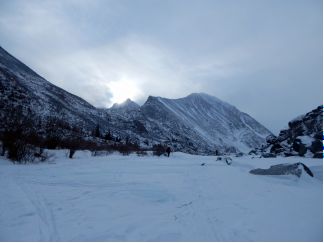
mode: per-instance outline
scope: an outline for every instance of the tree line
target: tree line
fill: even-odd
[[[44,118],[39,117],[29,108],[18,105],[16,106],[2,106],[2,111],[0,115],[1,124],[0,129],[0,154],[10,159],[21,163],[38,159],[42,160],[46,160],[46,155],[43,149],[69,149],[69,158],[72,158],[76,150],[89,150],[93,152],[100,151],[118,151],[125,155],[135,151],[141,151],[139,144],[130,140],[129,137],[123,138],[114,135],[110,130],[102,132],[99,124],[95,125],[92,130],[86,128],[80,124],[72,125],[59,117],[51,116]]]

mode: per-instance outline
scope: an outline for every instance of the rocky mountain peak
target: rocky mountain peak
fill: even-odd
[[[135,102],[128,98],[128,99],[123,102],[118,104],[119,103],[112,104],[114,105],[110,108],[113,109],[117,109],[132,110],[136,110],[140,108],[140,106]]]

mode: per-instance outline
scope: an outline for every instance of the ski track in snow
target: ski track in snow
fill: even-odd
[[[233,159],[233,164],[229,166],[211,156],[195,156],[179,153],[173,153],[171,158],[145,157],[112,155],[105,157],[90,157],[78,151],[76,155],[77,159],[70,160],[65,158],[62,151],[56,151],[57,157],[54,163],[27,165],[14,165],[5,159],[0,159],[0,183],[7,186],[0,187],[0,241],[7,241],[279,241],[322,241],[322,160],[298,158],[251,159],[247,157]],[[265,168],[277,163],[300,161],[306,164],[315,172],[315,178],[303,176],[300,180],[292,176],[275,177],[257,176],[247,173],[252,168]],[[206,166],[200,166],[203,161]]]
[[[17,184],[22,190],[28,199],[34,207],[39,220],[38,225],[39,230],[40,234],[40,241],[59,241],[60,239],[57,231],[55,217],[52,209],[51,208],[50,203],[46,200],[42,194],[37,192],[37,191],[32,190],[24,181],[17,181]]]

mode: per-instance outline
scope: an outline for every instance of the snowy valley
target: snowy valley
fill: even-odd
[[[171,99],[150,96],[141,107],[129,99],[110,108],[96,108],[82,99],[59,88],[44,79],[1,48],[0,53],[0,116],[1,120],[0,135],[1,146],[0,169],[0,208],[0,241],[322,241],[323,213],[323,195],[322,136],[323,106],[319,107],[306,114],[302,115],[288,123],[289,128],[281,131],[277,137],[250,116],[227,103],[205,93],[194,93],[180,99]],[[166,147],[172,147],[171,158],[163,156]],[[312,176],[306,173],[303,166],[309,169]]]
[[[323,54],[323,1],[235,0],[114,0],[2,0],[0,8],[0,242],[323,242]]]
[[[66,158],[67,151],[50,151],[54,156],[51,161],[40,164],[16,165],[4,159],[0,158],[0,190],[1,200],[0,241],[322,241],[323,216],[323,179],[322,160],[297,157],[264,159],[247,156],[233,159],[232,164],[228,165],[222,161],[216,161],[216,156],[202,156],[174,153],[169,158],[152,156],[139,157],[135,155],[125,156],[115,154],[99,157],[92,157],[89,151],[78,151],[73,160]],[[249,171],[255,168],[267,168],[272,164],[303,162],[313,171],[314,177],[309,176],[303,172],[300,178],[293,175],[271,176],[251,175]]]
[[[51,84],[9,54],[4,49],[0,49],[0,102],[1,134],[0,181],[0,241],[322,241],[323,216],[323,168],[322,159],[322,106],[289,122],[289,129],[283,130],[277,137],[250,116],[218,98],[202,93],[193,93],[183,98],[173,99],[149,96],[146,102],[141,106],[130,100],[114,105],[110,108],[96,108],[85,101]],[[170,158],[163,155],[167,146],[172,147],[172,153]],[[271,169],[271,173],[265,169],[278,164],[285,164]],[[310,169],[312,177],[306,173],[302,166]],[[287,173],[286,167],[293,168],[292,173]]]

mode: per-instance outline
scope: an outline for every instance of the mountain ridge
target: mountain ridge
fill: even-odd
[[[30,109],[38,116],[45,121],[50,117],[56,117],[69,123],[73,126],[79,126],[89,132],[99,125],[103,134],[109,130],[114,135],[128,141],[131,140],[143,146],[152,146],[159,143],[171,145],[174,150],[191,153],[210,154],[217,150],[228,152],[246,151],[263,143],[265,139],[271,132],[246,113],[241,112],[234,106],[206,93],[193,93],[181,98],[171,99],[161,97],[149,96],[144,104],[140,106],[129,99],[121,104],[116,104],[107,109],[95,107],[83,99],[52,84],[17,59],[1,48],[0,53],[0,87],[3,95],[0,99],[0,105],[9,107],[15,104]]]

